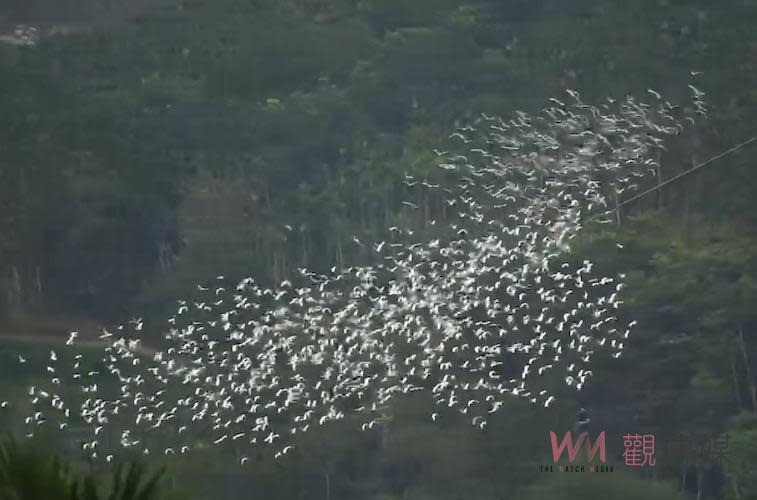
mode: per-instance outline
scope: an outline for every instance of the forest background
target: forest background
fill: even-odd
[[[5,339],[0,356],[11,361],[17,345],[44,349],[71,329],[92,330],[144,315],[157,339],[160,318],[199,283],[224,275],[276,284],[304,266],[321,272],[365,261],[369,255],[351,243],[354,234],[367,243],[381,241],[390,225],[420,223],[412,218],[445,218],[433,200],[421,198],[416,216],[401,210],[401,201],[415,195],[402,183],[405,174],[435,176],[435,148],[443,149],[450,133],[482,113],[506,116],[517,110],[535,113],[570,87],[590,103],[629,94],[645,98],[650,87],[674,103],[686,100],[692,82],[707,93],[709,117],[667,147],[657,179],[658,183],[757,133],[757,2],[748,0],[543,0],[139,0],[0,0],[0,316]],[[555,411],[515,405],[483,434],[461,422],[431,423],[421,398],[402,398],[379,433],[362,433],[347,424],[319,433],[292,458],[275,462],[260,455],[248,471],[209,452],[173,465],[169,491],[190,491],[198,498],[398,499],[605,498],[757,498],[757,183],[751,146],[623,208],[621,224],[589,227],[579,250],[604,265],[628,273],[627,312],[640,325],[622,360],[604,365],[584,392],[566,396]],[[658,466],[638,472],[621,465],[612,474],[570,476],[539,473],[538,465],[551,462],[547,430],[570,429],[580,406],[590,409],[593,429],[608,431],[608,448],[619,451],[623,433],[653,433],[659,442]],[[704,457],[666,457],[662,446],[682,434],[711,436],[729,434],[728,460],[720,464]],[[21,376],[6,367],[0,386],[19,391]],[[14,30],[33,25],[31,44]]]

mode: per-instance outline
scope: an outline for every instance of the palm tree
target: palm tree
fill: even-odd
[[[135,461],[123,468],[120,464],[115,470],[110,493],[102,500],[152,500],[158,498],[158,484],[166,469],[160,468],[149,476],[143,466]],[[85,492],[88,484],[90,489],[94,487],[94,481],[91,474],[85,483]],[[82,496],[77,500],[100,500],[100,497],[94,496]]]
[[[22,447],[12,437],[0,442],[0,500],[154,500],[158,498],[158,484],[165,471],[161,468],[149,475],[140,463],[133,462],[125,466],[119,465],[115,468],[106,494],[101,494],[98,488],[98,477],[93,473],[78,475],[56,457],[45,452],[34,444]]]
[[[0,500],[75,500],[77,487],[76,483],[67,467],[56,458],[43,453],[36,446],[20,447],[14,439],[7,439],[0,443]]]

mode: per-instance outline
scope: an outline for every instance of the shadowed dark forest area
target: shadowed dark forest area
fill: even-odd
[[[512,119],[519,112],[535,114],[572,88],[591,106],[634,95],[643,101],[658,93],[672,103],[689,103],[693,85],[704,93],[708,114],[665,142],[649,189],[757,135],[757,0],[649,0],[0,0],[0,401],[0,423],[12,436],[0,448],[0,499],[135,498],[310,500],[698,499],[757,499],[757,182],[753,169],[756,141],[617,209],[610,224],[588,221],[569,253],[572,260],[589,259],[608,273],[626,276],[621,317],[637,322],[621,358],[596,360],[591,378],[580,391],[557,389],[558,401],[547,408],[512,399],[482,430],[460,415],[438,422],[425,413],[433,397],[422,391],[398,394],[378,424],[365,431],[351,416],[304,435],[293,452],[274,458],[260,452],[241,463],[236,454],[198,439],[193,454],[130,451],[106,464],[89,463],[76,437],[47,431],[29,441],[16,421],[29,384],[39,386],[49,350],[61,348],[73,329],[96,350],[100,331],[142,317],[147,355],[161,345],[165,319],[181,300],[220,275],[238,281],[251,275],[262,286],[274,287],[308,270],[324,274],[371,263],[394,227],[421,229],[430,220],[449,227],[456,214],[440,197],[413,189],[408,176],[444,183],[437,152],[451,148],[449,135],[483,115]],[[548,432],[606,432],[608,473],[557,472]],[[623,463],[625,434],[655,435],[656,466],[633,468]],[[40,360],[41,376],[18,356]]]

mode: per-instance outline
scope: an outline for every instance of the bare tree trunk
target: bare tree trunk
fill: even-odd
[[[38,297],[41,297],[42,293],[42,286],[41,271],[39,266],[35,266],[35,276],[36,292]]]
[[[307,267],[308,261],[308,245],[309,243],[308,238],[308,234],[306,230],[301,231],[302,237],[302,264],[301,262],[302,268]]]
[[[731,475],[730,477],[731,481],[730,480],[734,493],[734,495],[737,500],[741,500],[742,499],[742,495],[741,490],[736,479],[735,475]]]
[[[330,478],[330,474],[328,470],[324,470],[325,482],[325,488],[326,500],[330,500],[331,498]]]
[[[430,219],[430,206],[429,208],[430,201],[428,196],[424,196],[423,199],[424,205],[423,203],[424,215],[424,222],[426,222],[427,223]]]
[[[757,412],[757,388],[753,374],[749,357],[744,338],[743,325],[740,325],[738,331],[740,344],[746,368],[747,377],[747,381],[749,389],[753,412]]]
[[[337,244],[337,268],[340,272],[343,268],[343,249],[341,241],[340,240]]]
[[[384,224],[385,226],[389,225],[390,220],[391,218],[391,213],[390,209],[391,205],[391,200],[390,195],[388,192],[385,196],[384,209],[384,219],[385,217]]]
[[[738,381],[738,374],[736,368],[734,357],[733,349],[729,347],[729,358],[733,380],[734,387],[736,400],[738,406],[739,412],[743,411],[743,401],[741,395],[740,389],[740,385]]]
[[[696,500],[701,500],[702,498],[703,476],[703,472],[700,467],[697,467],[696,471],[697,477],[697,491]]]
[[[661,154],[662,153],[658,152],[657,159],[656,172],[657,184],[658,188],[656,191],[656,208],[659,209],[662,207],[662,191],[658,187],[662,184],[661,165]]]
[[[280,282],[278,271],[278,251],[274,250],[273,252],[272,275],[273,282],[277,284]]]
[[[22,301],[23,289],[21,277],[17,266],[15,264],[12,268],[12,286],[10,294],[11,300],[12,308],[16,309],[21,306]]]
[[[388,447],[389,433],[388,423],[385,421],[381,423],[380,432],[380,448],[382,452]]]

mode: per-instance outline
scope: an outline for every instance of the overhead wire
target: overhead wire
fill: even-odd
[[[661,188],[714,162],[745,147],[751,143],[757,140],[757,134],[744,141],[731,147],[684,171],[660,183],[617,204],[614,209],[614,211]],[[604,212],[596,213],[588,217],[585,221],[589,221],[597,217],[609,215],[609,210]]]

